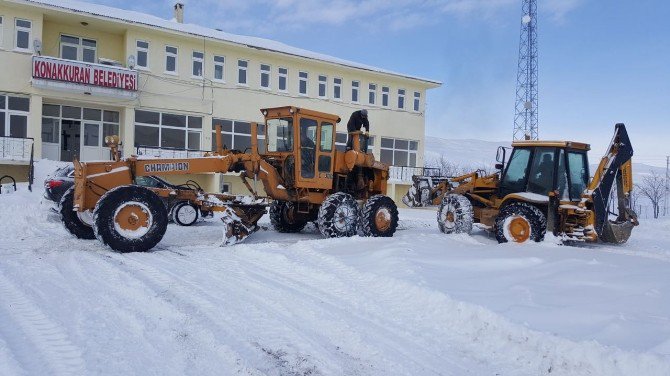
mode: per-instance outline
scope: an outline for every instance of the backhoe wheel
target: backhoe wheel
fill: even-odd
[[[339,192],[328,196],[319,209],[318,216],[318,227],[321,233],[326,237],[349,237],[357,234],[358,216],[358,207],[356,202],[351,195],[343,192]]]
[[[468,198],[459,194],[448,194],[443,199],[437,213],[437,220],[440,231],[446,234],[461,233],[470,233],[473,226],[473,212],[472,205]]]
[[[269,209],[269,214],[271,223],[276,231],[282,233],[296,233],[302,231],[307,222],[303,221],[297,220],[297,215],[296,206],[293,202],[281,201],[277,200],[272,202]]]
[[[93,217],[90,211],[81,212],[73,210],[74,187],[72,187],[66,191],[62,197],[59,205],[61,220],[68,231],[79,239],[95,239],[94,231],[92,227],[93,221]]]
[[[398,223],[398,213],[397,206],[391,198],[383,195],[376,195],[369,198],[365,203],[362,209],[360,217],[360,225],[363,236],[384,237],[391,237],[395,233]]]
[[[529,241],[533,241],[538,242],[543,240],[546,232],[547,223],[545,214],[535,206],[522,202],[516,202],[503,207],[500,211],[496,219],[495,226],[495,235],[499,243],[510,242],[523,243]]]
[[[104,244],[119,252],[145,252],[154,247],[162,238],[166,230],[168,221],[167,210],[158,196],[146,188],[139,186],[128,185],[115,188],[104,194],[97,203],[94,212],[94,229],[96,237]]]
[[[196,223],[199,217],[199,211],[198,207],[186,201],[177,204],[173,207],[172,212],[172,217],[175,223],[181,226],[190,226]]]

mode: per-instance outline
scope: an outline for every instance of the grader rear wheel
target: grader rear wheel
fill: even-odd
[[[94,231],[97,238],[106,245],[118,252],[144,252],[154,247],[162,238],[166,230],[168,220],[167,210],[157,195],[148,189],[138,186],[119,186],[109,191],[100,198],[94,210]]]
[[[363,207],[360,217],[360,225],[363,236],[384,237],[392,237],[396,230],[398,223],[398,212],[396,204],[389,197],[382,195],[375,195],[368,199]]]
[[[328,196],[319,209],[318,218],[318,227],[321,233],[326,237],[349,237],[356,234],[358,225],[358,207],[356,202],[351,195],[343,192],[339,192]]]

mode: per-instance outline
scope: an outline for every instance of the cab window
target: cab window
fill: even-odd
[[[568,151],[568,162],[570,182],[570,195],[573,200],[578,200],[588,184],[589,174],[586,154],[582,152],[574,152]]]
[[[514,150],[510,158],[506,172],[501,182],[501,189],[505,192],[520,192],[525,191],[525,183],[529,161],[531,153],[531,149],[514,149]]]
[[[535,151],[532,162],[528,182],[528,192],[546,195],[551,191],[553,191],[554,164],[555,152],[556,148],[537,147]]]
[[[268,152],[278,152],[293,151],[293,117],[286,117],[284,118],[268,119],[266,129],[266,146]]]
[[[321,125],[320,151],[325,152],[329,152],[333,150],[333,127],[334,127],[332,123],[323,122]]]

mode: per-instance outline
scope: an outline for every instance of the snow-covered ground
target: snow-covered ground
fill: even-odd
[[[170,225],[163,241],[150,253],[116,254],[95,241],[78,240],[68,234],[40,201],[42,176],[53,164],[40,162],[36,190],[29,194],[23,185],[20,192],[0,195],[0,375],[116,374],[205,375],[670,375],[670,221],[643,222],[626,246],[566,247],[551,241],[527,245],[498,244],[484,232],[449,237],[438,232],[432,210],[401,210],[401,227],[394,238],[323,239],[312,227],[300,234],[287,235],[268,230],[251,235],[245,243],[226,248],[219,247],[223,229],[218,220],[209,220],[188,228]]]

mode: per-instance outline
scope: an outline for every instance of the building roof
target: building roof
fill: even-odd
[[[173,20],[167,20],[148,14],[73,0],[14,0],[14,2],[37,5],[44,8],[63,10],[91,15],[124,22],[133,23],[190,34],[195,36],[211,38],[252,48],[264,50],[325,62],[343,66],[420,81],[431,85],[441,85],[442,83],[438,81],[395,72],[303,49],[287,45],[283,43],[263,38],[233,34],[193,24],[179,23]]]

